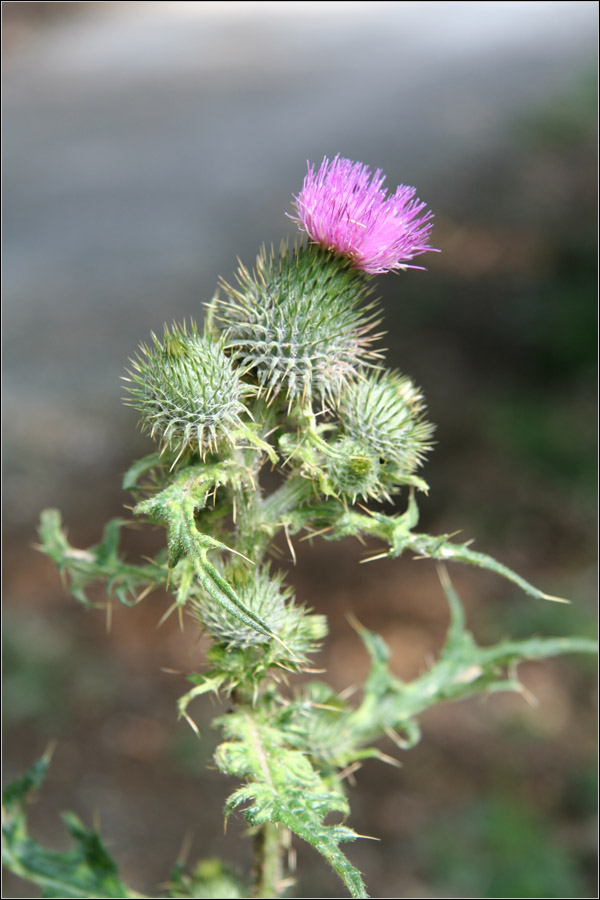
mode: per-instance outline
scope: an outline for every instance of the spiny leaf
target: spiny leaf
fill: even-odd
[[[161,565],[132,565],[124,562],[118,553],[120,530],[127,520],[113,519],[107,523],[100,543],[85,550],[75,548],[70,545],[58,510],[48,509],[41,514],[39,533],[41,542],[37,549],[49,556],[55,563],[60,574],[68,577],[70,593],[85,606],[94,605],[86,593],[92,584],[101,581],[105,582],[108,596],[115,595],[123,605],[134,605],[138,591],[142,589],[163,584],[166,578],[166,568]]]
[[[159,453],[152,453],[135,462],[127,471],[124,476],[122,485],[124,490],[131,490],[135,488],[140,477],[155,468],[166,462],[164,456]]]
[[[414,717],[440,701],[457,699],[471,695],[513,690],[518,692],[523,689],[512,668],[521,661],[546,658],[570,652],[579,653],[597,653],[597,643],[583,638],[536,638],[520,641],[503,641],[490,647],[480,647],[465,626],[462,606],[446,572],[443,568],[439,574],[452,613],[446,642],[437,661],[420,677],[410,682],[403,682],[392,675],[388,668],[389,650],[381,637],[360,626],[357,630],[371,657],[372,664],[370,673],[365,684],[363,701],[350,718],[352,727],[367,740],[374,740],[382,731],[399,729],[407,735],[407,743],[410,747],[420,738]]]
[[[73,848],[63,853],[46,850],[29,837],[27,830],[25,807],[33,792],[42,785],[49,763],[49,754],[39,760],[24,774],[8,785],[3,795],[2,860],[5,866],[15,874],[38,884],[44,890],[44,897],[63,898],[140,898],[144,896],[132,890],[119,879],[117,866],[106,850],[97,832],[86,829],[74,814],[68,812],[63,816],[67,829],[73,840]]]
[[[296,511],[293,516],[293,531],[312,526],[328,531],[327,539],[334,540],[350,536],[358,537],[364,535],[381,538],[390,548],[362,561],[367,562],[386,557],[400,557],[407,549],[420,558],[429,558],[444,562],[451,561],[464,563],[491,571],[517,585],[526,593],[534,598],[566,603],[565,599],[544,592],[531,584],[508,567],[487,554],[472,550],[467,544],[458,544],[451,541],[448,534],[436,536],[412,532],[418,521],[418,511],[414,497],[411,492],[407,512],[400,516],[389,516],[376,512],[365,514],[331,501],[309,504]]]
[[[449,540],[447,535],[436,537],[421,534],[412,535],[404,545],[419,555],[433,558],[437,560],[462,562],[491,571],[503,577],[517,585],[527,594],[537,599],[542,599],[565,603],[569,602],[561,597],[548,594],[535,587],[508,567],[487,554],[472,550],[465,544],[454,544]]]
[[[339,848],[340,843],[354,840],[358,835],[351,829],[343,825],[324,825],[323,821],[326,815],[333,812],[346,814],[348,810],[346,799],[339,790],[334,790],[326,784],[304,754],[286,745],[284,734],[271,724],[268,711],[240,707],[237,711],[218,720],[230,740],[218,746],[215,756],[217,764],[223,773],[247,779],[247,783],[232,794],[226,803],[226,815],[230,814],[237,806],[244,804],[244,816],[251,825],[259,826],[269,822],[282,824],[316,848],[332,866],[354,898],[367,897],[361,875]]]
[[[208,558],[208,551],[236,552],[207,534],[201,534],[196,526],[195,513],[206,505],[208,494],[219,485],[232,481],[238,482],[241,474],[236,467],[217,464],[213,466],[191,466],[184,469],[170,486],[135,506],[135,514],[147,515],[152,519],[166,525],[170,568],[174,567],[187,556],[192,561],[198,580],[208,597],[228,611],[241,622],[269,638],[279,639],[258,616],[245,606],[231,586]]]

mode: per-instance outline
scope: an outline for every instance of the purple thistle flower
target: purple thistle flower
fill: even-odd
[[[365,165],[342,158],[338,154],[331,162],[325,157],[318,171],[309,165],[301,192],[295,199],[298,216],[294,219],[313,241],[334,252],[350,257],[354,267],[371,274],[387,272],[393,269],[422,267],[407,265],[407,261],[424,252],[432,250],[428,243],[431,230],[433,213],[425,210],[426,205],[415,197],[416,189],[402,184],[397,187],[395,194],[388,196],[383,186],[385,177],[379,168],[374,172]]]

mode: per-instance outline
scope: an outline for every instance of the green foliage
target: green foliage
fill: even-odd
[[[372,664],[370,673],[365,683],[363,701],[351,717],[351,729],[368,739],[373,739],[382,733],[401,732],[400,744],[409,747],[414,745],[420,738],[416,717],[426,709],[442,701],[460,699],[468,696],[503,691],[523,692],[517,676],[517,666],[520,661],[542,659],[567,653],[596,653],[597,642],[583,638],[536,638],[520,641],[503,641],[488,647],[480,647],[465,626],[463,609],[444,568],[440,570],[440,577],[450,609],[450,623],[445,644],[438,659],[423,675],[409,683],[403,682],[393,676],[388,668],[389,650],[381,637],[359,626],[359,633],[371,657]]]
[[[291,589],[282,587],[283,577],[281,573],[273,575],[266,569],[255,568],[251,570],[233,566],[225,570],[225,578],[232,586],[246,609],[266,624],[273,634],[278,634],[297,660],[305,657],[318,649],[317,640],[326,635],[326,622],[323,616],[309,615],[304,608],[293,603]],[[252,625],[246,625],[225,607],[207,604],[194,600],[191,605],[199,619],[216,643],[225,645],[226,652],[238,648],[242,650],[265,643],[265,637]],[[274,645],[276,652],[281,652],[281,646]]]
[[[113,595],[124,605],[134,605],[139,592],[164,584],[167,568],[159,562],[152,565],[128,565],[118,554],[120,530],[127,520],[114,519],[107,523],[100,543],[85,550],[76,549],[69,544],[59,510],[48,509],[41,514],[39,533],[41,543],[37,547],[54,561],[63,579],[67,581],[72,595],[85,606],[94,606],[86,591],[95,583],[105,583],[108,599]]]
[[[135,512],[166,525],[170,567],[174,567],[187,556],[192,562],[200,585],[208,597],[244,624],[268,638],[274,637],[273,633],[252,610],[247,608],[217,568],[208,559],[208,551],[230,551],[227,546],[210,536],[199,532],[196,526],[195,513],[206,505],[209,491],[214,490],[222,483],[237,476],[234,468],[233,476],[226,466],[215,466],[205,471],[202,466],[184,468],[170,486],[137,506]]]
[[[28,835],[25,811],[26,805],[31,796],[41,785],[45,777],[49,763],[49,753],[39,760],[23,775],[10,784],[3,793],[2,862],[17,875],[33,881],[42,887],[46,898],[132,898],[144,896],[131,890],[119,879],[117,867],[105,848],[97,832],[86,829],[74,814],[68,813],[63,816],[66,828],[73,841],[73,848],[63,853],[45,850]]]
[[[351,438],[343,438],[331,446],[329,455],[327,472],[328,482],[327,492],[347,500],[353,504],[359,499],[366,500],[370,498],[379,499],[387,493],[382,485],[380,460],[371,448]]]
[[[117,865],[107,851],[98,833],[93,829],[86,829],[74,813],[63,813],[63,820],[74,845],[66,852],[47,851],[31,838],[27,831],[26,806],[45,779],[51,755],[48,751],[24,774],[8,785],[3,794],[2,861],[12,872],[39,885],[42,889],[44,898],[144,898],[144,895],[132,890],[119,878]],[[247,894],[237,877],[228,871],[218,859],[206,859],[198,862],[190,873],[186,872],[182,862],[176,864],[170,878],[167,893],[162,895],[167,898],[245,898]]]
[[[317,772],[303,753],[286,747],[285,737],[281,730],[270,724],[269,709],[259,711],[241,706],[237,711],[218,721],[229,740],[218,747],[215,756],[219,769],[226,774],[244,778],[247,783],[231,795],[226,804],[226,814],[230,814],[237,807],[244,804],[244,816],[250,825],[261,826],[268,822],[283,825],[312,845],[324,856],[341,878],[353,897],[366,897],[365,889],[359,872],[339,849],[339,844],[354,840],[358,835],[344,824],[326,825],[322,821],[328,813],[341,813],[344,817],[349,811],[346,799],[340,789],[332,789]]]

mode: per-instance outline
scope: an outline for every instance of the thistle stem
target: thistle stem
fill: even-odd
[[[282,877],[282,844],[283,830],[277,824],[265,823],[258,831],[254,839],[254,881],[252,893],[252,898],[279,898],[279,887]]]
[[[315,489],[313,484],[310,480],[299,476],[289,478],[275,491],[261,502],[261,519],[266,524],[276,524],[281,518],[297,508],[302,502],[315,496]]]

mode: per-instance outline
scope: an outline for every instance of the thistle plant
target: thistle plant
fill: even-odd
[[[161,897],[279,897],[294,885],[283,856],[292,838],[307,842],[330,863],[352,898],[369,896],[347,845],[359,838],[350,813],[347,778],[365,759],[391,760],[377,743],[386,736],[402,755],[419,741],[418,715],[436,703],[498,691],[521,691],[516,664],[567,652],[593,652],[594,644],[582,638],[537,638],[480,646],[466,627],[464,612],[445,565],[458,562],[487,569],[511,581],[536,601],[555,600],[500,563],[445,534],[433,536],[418,531],[417,493],[428,491],[421,470],[432,448],[433,431],[422,392],[406,374],[388,370],[379,343],[380,312],[373,298],[373,275],[415,267],[410,261],[431,250],[432,214],[406,185],[387,196],[382,173],[339,157],[308,169],[293,215],[303,234],[294,243],[260,251],[253,267],[240,266],[232,284],[221,282],[220,294],[207,304],[203,325],[176,322],[141,346],[125,377],[127,403],[139,412],[141,426],[156,443],[154,451],[128,469],[123,487],[134,494],[136,519],[165,527],[166,547],[153,561],[132,564],[118,552],[121,519],[109,523],[99,544],[82,551],[71,546],[57,510],[43,512],[40,527],[40,549],[53,559],[75,598],[86,606],[95,605],[88,589],[99,580],[106,584],[107,602],[138,603],[155,588],[166,588],[177,611],[212,639],[205,665],[188,675],[189,689],[179,698],[178,713],[195,731],[194,706],[205,693],[228,699],[228,712],[215,720],[224,737],[213,756],[219,771],[240,781],[225,803],[225,816],[240,811],[255,842],[252,881],[243,885],[216,860],[204,861],[188,872],[178,863]],[[375,539],[381,547],[372,559],[409,553],[436,561],[450,611],[450,625],[441,655],[422,675],[407,684],[391,674],[385,641],[354,621],[372,665],[357,702],[319,680],[295,679],[295,674],[313,670],[313,657],[328,634],[326,618],[295,595],[273,560],[273,544],[282,534],[293,558],[296,535],[335,540],[350,536]],[[96,830],[88,830],[71,814],[65,819],[74,847],[63,855],[40,847],[27,833],[26,800],[41,783],[49,760],[45,756],[5,791],[4,861],[12,871],[41,885],[46,897],[142,897],[123,883]],[[264,473],[277,472],[276,487],[266,491]],[[384,512],[380,501],[398,500],[400,511]]]

